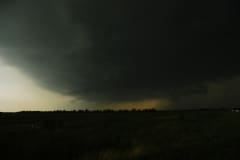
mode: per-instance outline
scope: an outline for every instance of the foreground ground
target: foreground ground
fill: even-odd
[[[228,160],[240,158],[240,153],[238,153],[240,146],[240,112],[220,111],[196,111],[162,112],[114,112],[76,113],[72,112],[44,113],[0,113],[0,159],[6,160],[10,159],[53,160],[156,160],[177,160],[181,159],[186,160]]]

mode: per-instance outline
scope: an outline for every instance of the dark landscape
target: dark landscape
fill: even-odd
[[[240,0],[122,0],[0,0],[0,160],[240,160],[240,154],[240,50],[239,43],[240,31]]]
[[[200,160],[204,159],[215,160],[224,160],[239,159],[240,135],[240,114],[237,110],[222,110],[202,110],[170,111],[157,111],[153,110],[139,111],[135,110],[131,111],[113,111],[109,110],[103,111],[78,111],[66,112],[62,111],[52,112],[29,112],[7,113],[0,113],[0,147],[1,159],[6,160],[14,159],[49,160],[128,160],[177,160],[181,159],[188,160]]]

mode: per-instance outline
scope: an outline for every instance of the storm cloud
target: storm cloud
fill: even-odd
[[[210,83],[218,83],[219,80],[232,79],[240,75],[240,64],[238,58],[239,49],[238,45],[239,29],[239,2],[234,0],[204,0],[200,1],[182,0],[165,0],[158,2],[154,0],[123,0],[119,1],[105,0],[101,1],[97,0],[23,0],[1,2],[0,23],[0,41],[1,51],[0,55],[8,63],[15,66],[32,77],[39,85],[64,94],[69,94],[88,101],[116,103],[146,99],[164,98],[173,99],[177,106],[188,104],[185,100],[198,101],[191,95],[208,94]],[[214,101],[215,106],[221,101]],[[238,88],[240,84],[234,83]]]

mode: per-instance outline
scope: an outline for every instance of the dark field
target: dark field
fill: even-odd
[[[228,160],[240,158],[240,113],[218,110],[220,111],[205,111],[141,112],[62,112],[42,113],[38,112],[26,113],[4,113],[0,114],[0,160],[19,160],[19,159],[44,160],[140,160],[203,160],[207,159],[212,160]]]

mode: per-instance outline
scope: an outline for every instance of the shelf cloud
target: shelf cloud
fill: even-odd
[[[227,92],[236,96],[236,89],[240,87],[239,79],[240,65],[238,58],[239,48],[238,40],[239,34],[239,2],[234,0],[227,1],[207,0],[198,1],[182,0],[165,0],[161,1],[149,0],[126,0],[118,1],[102,0],[40,0],[25,0],[23,1],[4,1],[0,3],[0,45],[2,49],[0,55],[7,63],[16,67],[30,76],[41,86],[60,93],[73,96],[97,104],[125,104],[132,102],[154,102],[163,99],[169,101],[168,106],[180,108],[183,106],[200,104],[199,100],[204,100],[200,105],[209,107],[221,105],[223,98],[236,104],[240,104],[239,100],[223,95]],[[234,81],[234,87],[225,87],[230,85],[229,81]],[[232,89],[227,90],[219,89],[221,86]],[[217,92],[221,92],[223,96],[216,96]],[[211,103],[207,99],[214,99]],[[219,86],[214,88],[212,84]],[[154,103],[154,107],[158,106]]]

